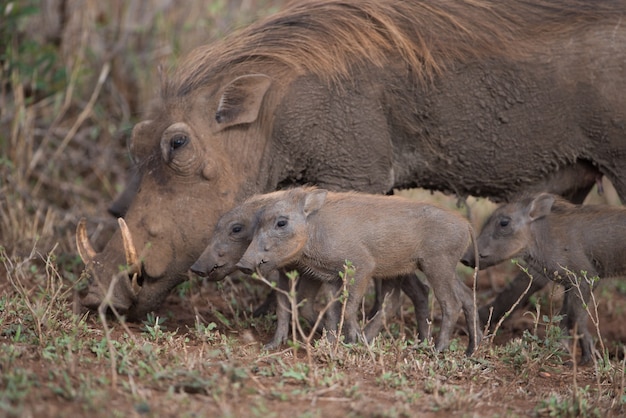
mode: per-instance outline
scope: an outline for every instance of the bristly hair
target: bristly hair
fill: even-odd
[[[401,62],[417,83],[429,83],[455,62],[465,62],[482,57],[495,56],[521,57],[537,45],[555,38],[559,34],[579,31],[587,24],[606,18],[618,19],[626,14],[626,3],[621,0],[348,0],[300,1],[285,10],[249,26],[217,42],[199,48],[192,52],[173,75],[163,83],[162,97],[182,96],[227,74],[238,66],[260,72],[266,66],[302,74],[312,74],[327,82],[337,82],[361,66],[372,65],[382,68]]]

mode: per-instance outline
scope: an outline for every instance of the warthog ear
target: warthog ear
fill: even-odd
[[[218,123],[218,130],[222,130],[231,126],[242,124],[251,123],[257,119],[263,99],[271,83],[271,79],[267,75],[261,74],[239,76],[226,86],[221,96],[215,118]]]
[[[529,206],[529,216],[531,221],[534,221],[550,214],[553,205],[555,201],[555,198],[552,194],[542,193],[533,199]]]
[[[303,209],[304,215],[307,217],[318,210],[322,207],[326,199],[327,195],[327,190],[320,189],[316,189],[307,193],[304,198]]]

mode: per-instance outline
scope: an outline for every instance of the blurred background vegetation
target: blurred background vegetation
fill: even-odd
[[[159,92],[161,73],[171,71],[179,58],[191,50],[259,17],[274,12],[284,4],[286,0],[223,0],[201,1],[167,0],[0,0],[0,243],[9,257],[27,256],[35,247],[44,255],[56,245],[60,246],[60,253],[74,255],[74,227],[82,215],[101,224],[102,240],[112,219],[105,210],[124,186],[129,162],[126,144],[132,126],[139,121]]]

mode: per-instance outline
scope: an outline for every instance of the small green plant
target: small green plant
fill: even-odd
[[[38,386],[38,379],[34,374],[27,370],[20,368],[15,368],[11,370],[8,370],[0,376],[0,387],[2,387],[2,391],[0,391],[0,411],[4,410],[8,412],[14,410],[16,404],[19,404],[22,400],[26,398],[30,391]]]
[[[176,286],[175,290],[181,299],[188,298],[198,287],[201,281],[198,277],[194,275],[190,275],[188,278],[177,286]]]
[[[563,396],[556,394],[552,394],[546,399],[540,402],[535,409],[538,414],[559,417],[600,417],[604,415],[600,409],[594,406],[591,401],[590,387],[586,386],[575,391],[569,396]]]
[[[296,365],[283,371],[282,376],[283,378],[287,378],[292,379],[298,382],[306,383],[308,381],[308,377],[310,369],[305,363],[297,363]]]
[[[166,322],[166,318],[160,317],[155,315],[151,312],[152,313],[148,313],[146,319],[142,321],[143,325],[141,329],[145,333],[154,341],[157,341],[161,339],[165,336],[165,332],[167,328],[162,325]]]
[[[340,319],[337,330],[337,337],[334,346],[335,354],[341,339],[345,317],[346,306],[349,295],[348,287],[354,283],[356,268],[350,260],[345,260],[343,268],[344,270],[339,272],[339,276],[342,282],[342,287],[338,299],[341,304],[341,312]]]
[[[502,360],[516,366],[517,369],[523,373],[534,370],[537,367],[546,367],[550,365],[556,366],[563,363],[563,357],[568,354],[565,349],[562,341],[571,338],[563,333],[559,324],[561,316],[549,317],[543,314],[542,319],[545,326],[545,334],[543,338],[539,336],[536,329],[539,324],[538,315],[532,314],[535,319],[535,333],[524,329],[522,337],[509,342],[506,346],[502,347],[497,350],[502,356]]]
[[[219,338],[219,332],[217,329],[217,325],[214,321],[207,324],[200,321],[200,319],[197,315],[196,318],[194,330],[196,335],[200,340],[208,342],[216,342]]]
[[[408,380],[406,376],[402,373],[391,371],[386,371],[376,378],[376,382],[380,385],[386,388],[391,389],[395,389],[404,387],[408,385]]]

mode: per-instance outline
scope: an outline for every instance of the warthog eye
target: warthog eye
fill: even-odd
[[[187,136],[182,134],[178,134],[173,136],[170,140],[170,148],[172,151],[177,149],[185,145],[188,141],[189,140]]]
[[[234,225],[231,230],[232,233],[240,233],[242,231],[243,227],[241,225],[237,224],[238,225]]]
[[[282,219],[277,221],[276,225],[278,228],[282,228],[286,226],[288,224],[287,220]]]
[[[510,219],[508,218],[502,218],[499,223],[500,226],[503,227],[507,227],[510,223]]]

